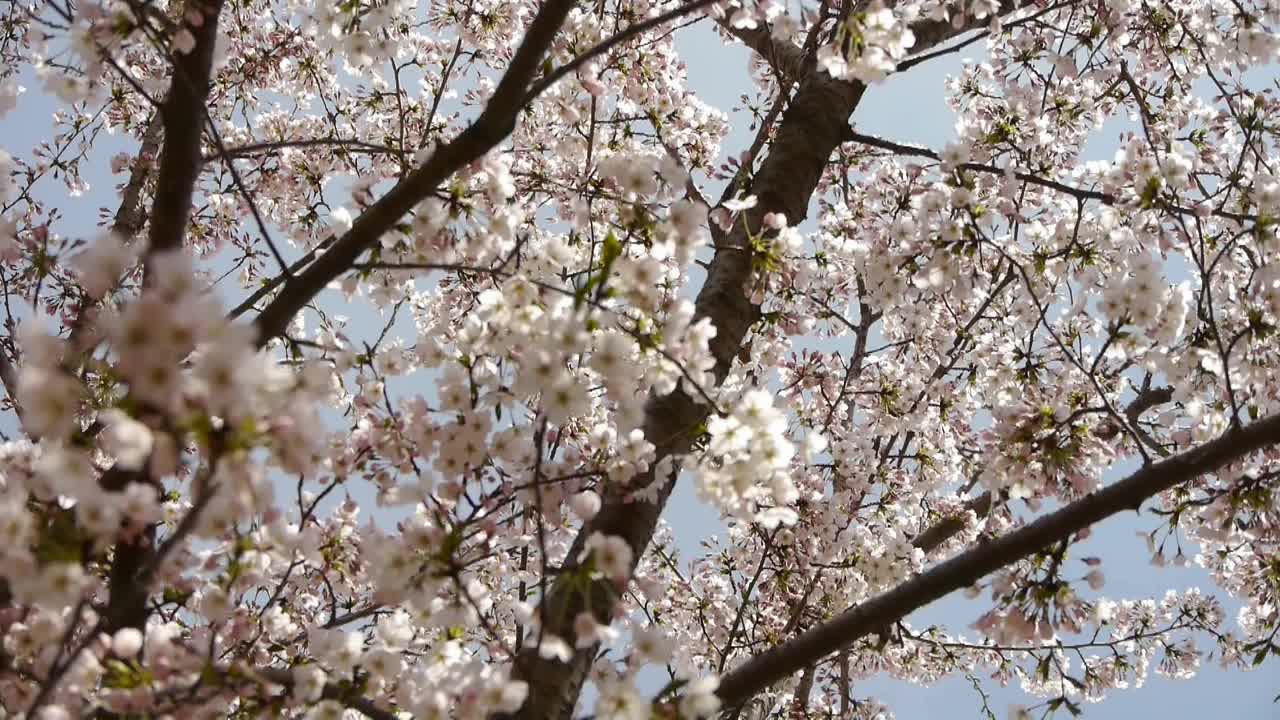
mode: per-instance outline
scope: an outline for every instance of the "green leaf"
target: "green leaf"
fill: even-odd
[[[604,239],[602,253],[602,264],[605,269],[609,268],[616,259],[621,255],[622,247],[620,242],[614,233],[611,230]]]
[[[1141,208],[1148,209],[1152,207],[1160,191],[1162,184],[1160,178],[1152,177],[1147,182],[1141,195]]]

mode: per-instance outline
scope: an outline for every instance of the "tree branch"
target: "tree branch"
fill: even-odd
[[[480,158],[512,133],[520,111],[559,80],[575,71],[591,59],[646,31],[711,4],[715,0],[695,0],[662,14],[635,24],[600,43],[534,82],[542,58],[564,20],[575,4],[569,0],[549,0],[538,13],[493,95],[477,120],[454,139],[437,149],[427,160],[357,218],[350,230],[332,243],[332,247],[301,273],[285,282],[280,292],[255,319],[260,345],[282,334],[293,316],[332,280],[349,269],[356,260],[419,202],[461,167]],[[254,294],[253,303],[268,291],[264,289]],[[275,287],[283,283],[273,280],[265,288]],[[247,309],[244,302],[236,311]]]
[[[572,0],[547,0],[529,26],[519,48],[485,108],[476,120],[454,139],[438,148],[428,159],[358,217],[351,228],[302,272],[285,282],[280,292],[255,319],[259,346],[282,334],[291,320],[313,297],[350,266],[385,233],[458,169],[481,157],[511,134],[518,114],[528,101],[526,91],[540,66],[540,62],[568,14],[577,3]]]
[[[144,282],[152,282],[150,260],[157,253],[181,248],[190,215],[194,189],[202,167],[201,144],[222,0],[188,0],[184,17],[196,12],[201,20],[198,26],[184,19],[184,26],[196,39],[190,53],[176,55],[169,91],[159,113],[165,136],[160,156],[156,190],[150,217],[147,277]],[[149,528],[115,545],[108,580],[109,599],[102,620],[104,631],[110,634],[123,627],[144,628],[147,615],[148,584],[139,581],[155,553],[155,528]],[[128,471],[116,466],[99,477],[99,486],[110,492],[121,492],[133,482],[158,484],[146,470]],[[128,230],[137,231],[141,218],[133,210],[124,219]],[[155,119],[146,134],[155,133]],[[140,161],[147,149],[145,136]],[[131,201],[127,196],[121,210]],[[133,191],[140,191],[141,181]]]
[[[713,4],[719,0],[691,0],[690,2],[631,25],[597,44],[570,61],[556,68],[533,84],[526,95],[522,105],[527,105],[564,77],[576,71],[592,59],[606,53],[615,47],[643,33]]]
[[[918,534],[912,541],[913,546],[927,553],[931,552],[964,528],[964,521],[962,517],[952,516],[943,519]],[[1154,388],[1146,387],[1125,407],[1123,414],[1134,427],[1143,413],[1150,409],[1171,401],[1173,393],[1172,387],[1162,387]],[[965,509],[973,512],[980,518],[985,517],[990,510],[992,503],[991,492],[985,492],[966,501],[964,505]],[[1105,439],[1116,436],[1119,427],[1103,427],[1098,434]]]
[[[130,169],[129,177],[122,191],[121,201],[113,217],[111,232],[131,240],[140,233],[146,219],[142,206],[142,192],[152,172],[159,149],[162,132],[162,123],[158,113],[153,113],[149,119],[141,137],[141,143]],[[94,313],[103,300],[90,300],[86,298],[85,304],[80,307],[70,326],[67,343],[73,350],[80,351],[84,332],[90,328]]]
[[[342,148],[349,152],[361,152],[373,154],[384,154],[399,155],[404,154],[399,150],[389,146],[356,139],[330,137],[328,138],[291,139],[256,142],[238,146],[228,147],[224,150],[219,150],[205,156],[205,161],[219,158],[236,159],[256,156],[262,154],[269,154],[283,149],[296,148],[333,147]]]
[[[963,515],[953,515],[942,518],[912,538],[912,545],[929,554],[963,530],[966,524]],[[1170,401],[1173,393],[1170,387],[1153,388],[1146,385],[1125,408],[1124,414],[1131,424],[1136,424],[1141,415],[1147,410]],[[992,494],[988,491],[965,501],[964,510],[973,512],[980,519],[986,517],[992,507]],[[725,716],[732,717],[735,709],[748,703],[752,697],[765,688],[759,688],[735,706],[731,706]],[[847,660],[848,645],[842,648],[842,673],[848,671]],[[793,631],[797,617],[793,619],[783,631],[782,636],[787,637]],[[887,624],[872,632],[886,632]],[[1114,437],[1118,430],[1112,429],[1110,437]]]
[[[195,38],[195,45],[189,53],[175,55],[174,72],[168,93],[159,112],[164,128],[165,140],[160,157],[156,188],[150,219],[148,255],[180,248],[190,216],[195,185],[202,167],[201,142],[206,112],[205,104],[209,91],[218,21],[223,0],[189,0],[187,13],[198,13],[203,19],[199,26],[183,23]]]
[[[928,554],[948,540],[964,528],[965,522],[963,516],[951,516],[942,519],[918,534],[912,541],[912,545]],[[992,502],[992,496],[990,492],[985,492],[964,502],[964,510],[973,512],[980,518],[985,517],[990,510]]]
[[[952,515],[941,519],[915,536],[912,541],[913,546],[922,550],[928,555],[965,528],[965,518],[961,515]],[[1173,388],[1165,387],[1153,388],[1145,386],[1123,411],[1125,415],[1134,425],[1146,410],[1171,401]],[[964,504],[964,510],[973,512],[980,519],[986,517],[992,507],[992,494],[988,491],[967,500]],[[739,708],[749,703],[752,697],[765,688],[760,688],[725,712],[725,717],[734,717]],[[848,673],[848,644],[841,649],[841,673]],[[790,635],[796,623],[794,618],[783,631],[782,636],[786,637]],[[887,624],[872,632],[884,633],[889,628]],[[842,699],[847,700],[847,687]],[[1110,437],[1114,437],[1116,430],[1112,430]]]
[[[813,68],[803,49],[789,42],[784,43],[776,41],[768,29],[760,28],[751,29],[734,27],[727,18],[716,18],[716,22],[726,32],[742,42],[768,63],[781,78],[788,83],[799,81]]]
[[[394,712],[383,709],[370,699],[355,695],[349,690],[335,683],[327,683],[322,690],[322,699],[333,700],[374,720],[398,720],[398,715]],[[216,668],[217,674],[230,681],[247,680],[281,686],[291,690],[296,682],[290,670],[279,668],[255,668],[234,666]]]
[[[122,191],[121,202],[113,218],[112,232],[130,239],[140,232],[147,216],[142,212],[141,199],[142,191],[153,168],[160,145],[163,126],[158,114],[153,113],[148,121],[141,137],[141,143],[130,169],[129,177]]]
[[[1085,201],[1091,200],[1110,206],[1120,203],[1120,199],[1108,193],[1078,187],[1022,171],[1016,171],[1012,174],[1018,179],[1024,182],[1060,192]],[[930,148],[901,143],[871,135],[860,133],[850,129],[845,140],[886,150],[896,155],[906,155],[941,160],[941,154]],[[1004,174],[1007,170],[988,164],[969,162],[955,166],[959,169],[998,175]],[[1208,214],[1242,223],[1257,220],[1257,216],[1227,211],[1215,208]],[[1180,214],[1191,215],[1199,214],[1194,209],[1171,205],[1166,205],[1167,209]]]
[[[17,392],[18,382],[18,371],[16,365],[10,359],[4,348],[0,346],[0,380],[12,403],[20,423],[23,417],[23,411],[18,402]]]
[[[943,48],[924,53],[912,55],[898,64],[895,73],[905,71],[916,65],[924,63],[941,56],[957,52],[987,37],[989,33],[985,30],[964,40]],[[1029,22],[1046,14],[1072,5],[1079,0],[1066,0],[1041,9],[1032,14],[1008,23],[1003,26],[1004,30]],[[1034,4],[1034,0],[1020,0],[1016,2],[1003,2],[998,13],[1002,15]],[[967,26],[966,31],[976,29],[980,26],[980,22],[972,22]]]
[[[815,661],[957,590],[975,583],[988,574],[1028,556],[1099,521],[1126,510],[1137,510],[1144,501],[1156,494],[1219,469],[1280,441],[1280,415],[1273,415],[1248,426],[1232,430],[1217,439],[1193,449],[1145,467],[1115,483],[1015,531],[952,558],[874,598],[849,609],[833,619],[757,656],[722,678],[717,694],[728,707]]]

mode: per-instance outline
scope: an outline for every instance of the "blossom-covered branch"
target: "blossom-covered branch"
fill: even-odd
[[[1280,444],[1280,416],[1270,416],[1198,447],[1142,468],[1127,477],[1012,532],[949,559],[884,593],[856,606],[793,639],[756,656],[723,677],[716,693],[726,705],[732,706],[766,686],[952,592],[974,584],[984,576],[1091,526],[1101,520],[1127,510],[1135,511],[1152,496],[1246,458],[1259,450]]]
[[[518,114],[524,106],[526,89],[540,67],[544,55],[574,4],[568,0],[548,0],[530,24],[506,72],[478,118],[457,137],[431,150],[424,164],[413,171],[353,222],[352,227],[322,255],[295,277],[285,282],[279,293],[254,320],[259,333],[259,342],[264,343],[280,335],[296,313],[333,279],[345,271],[404,216],[459,168],[479,158],[511,133]]]

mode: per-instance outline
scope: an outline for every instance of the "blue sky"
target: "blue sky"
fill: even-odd
[[[1222,673],[1210,663],[1195,680],[1173,682],[1153,675],[1142,690],[1117,691],[1104,704],[1086,707],[1086,717],[1100,720],[1139,717],[1185,718],[1223,714],[1242,720],[1257,720],[1280,717],[1280,706],[1271,702],[1280,688],[1280,674],[1274,661],[1251,673]],[[940,148],[953,136],[954,116],[944,102],[943,83],[947,75],[957,72],[963,59],[980,57],[980,43],[961,54],[944,57],[893,78],[869,91],[853,118],[860,131]],[[1160,597],[1166,588],[1195,586],[1214,591],[1209,575],[1197,569],[1152,568],[1136,530],[1151,528],[1154,523],[1144,516],[1125,515],[1097,527],[1091,541],[1093,553],[1104,557],[1108,584],[1104,594],[1117,598]],[[740,103],[741,93],[752,91],[747,76],[747,50],[725,47],[704,23],[681,32],[677,40],[689,67],[690,85],[704,100],[727,112]],[[861,683],[854,689],[858,696],[873,695],[888,703],[900,720],[979,717],[980,700],[965,678],[953,678],[927,689],[884,678]],[[46,184],[43,198],[56,201],[70,219],[60,231],[92,237],[99,209],[116,203],[113,187],[121,179],[105,172],[105,163],[98,163],[85,175],[92,188],[81,198],[67,199],[56,184]],[[0,145],[15,155],[26,155],[33,144],[43,139],[54,104],[40,94],[38,82],[26,78],[28,92],[21,109],[0,120]],[[696,500],[689,482],[680,483],[665,514],[687,559],[697,552],[701,540],[722,528],[714,511]],[[952,597],[909,618],[917,628],[940,622],[961,633],[984,609],[982,602]],[[1109,124],[1087,149],[1089,159],[1108,158],[1114,151],[1116,134],[1129,123],[1122,120]],[[744,113],[730,116],[734,129],[723,145],[725,155],[741,153],[752,140]],[[1002,690],[990,681],[984,683],[999,718],[1011,703],[1035,703],[1015,687]],[[116,138],[104,138],[100,159],[133,146]],[[13,432],[11,418],[0,421],[0,431]],[[415,381],[428,386],[430,377]],[[589,701],[579,710],[590,711]],[[1228,602],[1229,616],[1236,606]]]

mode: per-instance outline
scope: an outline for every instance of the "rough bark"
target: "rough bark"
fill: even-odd
[[[791,82],[803,77],[812,66],[812,61],[801,48],[792,43],[778,41],[773,38],[769,30],[764,28],[734,28],[727,18],[716,21],[724,30],[738,39],[768,63],[773,70],[785,81]]]
[[[140,148],[131,166],[129,177],[122,192],[121,202],[113,218],[111,231],[130,239],[141,231],[146,218],[142,208],[142,192],[155,164],[156,155],[160,147],[163,125],[159,114],[152,114],[142,135]]]
[[[206,107],[222,0],[193,0],[187,4],[187,13],[198,12],[204,19],[198,27],[183,23],[196,40],[190,53],[175,55],[173,79],[159,112],[165,135],[150,218],[148,254],[152,254],[181,247],[190,217],[195,185],[202,167],[201,143],[206,117]],[[126,224],[139,222],[137,218],[124,218]]]

